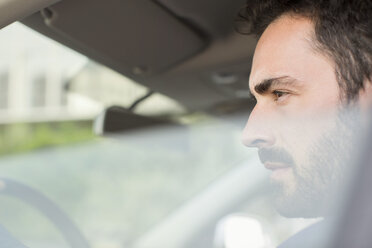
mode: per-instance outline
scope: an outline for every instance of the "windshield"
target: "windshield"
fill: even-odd
[[[242,161],[250,157],[240,145],[240,126],[228,122],[224,123],[198,115],[185,116],[183,106],[168,98],[159,94],[150,98],[136,109],[138,113],[150,115],[173,115],[184,123],[181,127],[170,126],[158,129],[148,129],[108,138],[94,136],[92,127],[94,118],[107,106],[116,105],[127,107],[139,97],[146,93],[147,89],[67,48],[42,36],[16,22],[1,31],[2,48],[1,73],[1,130],[0,169],[2,178],[15,180],[40,192],[52,200],[74,221],[94,247],[104,244],[114,248],[133,241],[203,189],[214,180]],[[0,215],[1,224],[31,247],[58,246],[65,247],[66,243],[47,218],[20,198],[4,194],[0,199],[2,208]],[[193,125],[185,123],[197,123],[204,120],[202,125]],[[35,227],[29,223],[39,223]]]

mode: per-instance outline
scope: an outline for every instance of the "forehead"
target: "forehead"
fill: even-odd
[[[298,79],[300,81],[306,80],[306,73],[309,66],[314,66],[314,63],[319,63],[319,59],[320,55],[316,53],[314,48],[311,46],[314,28],[312,23],[309,19],[301,17],[296,17],[289,15],[281,17],[271,24],[268,27],[262,35],[257,45],[253,60],[252,69],[249,82],[251,90],[253,90],[254,86],[260,82],[268,78],[274,78],[288,76]]]

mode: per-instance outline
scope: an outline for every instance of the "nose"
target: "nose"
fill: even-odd
[[[270,121],[269,114],[265,114],[265,112],[261,109],[257,108],[257,104],[251,113],[249,117],[245,127],[243,131],[243,135],[242,140],[244,145],[248,147],[261,148],[269,147],[275,145],[275,138],[272,127],[273,125],[272,121]]]

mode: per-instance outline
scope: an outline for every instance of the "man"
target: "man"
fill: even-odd
[[[326,217],[334,213],[343,184],[346,180],[356,130],[360,127],[372,97],[372,1],[368,0],[250,0],[240,15],[240,20],[244,20],[249,26],[249,32],[258,36],[259,40],[255,52],[249,82],[250,91],[257,102],[249,118],[243,133],[243,141],[246,146],[258,148],[259,157],[266,168],[272,171],[271,180],[276,189],[275,206],[282,215],[289,217]]]

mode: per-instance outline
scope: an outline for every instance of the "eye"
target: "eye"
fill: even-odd
[[[281,100],[281,98],[282,98],[287,95],[288,95],[288,93],[283,91],[278,90],[274,90],[272,93],[274,96],[274,100],[277,101]]]

